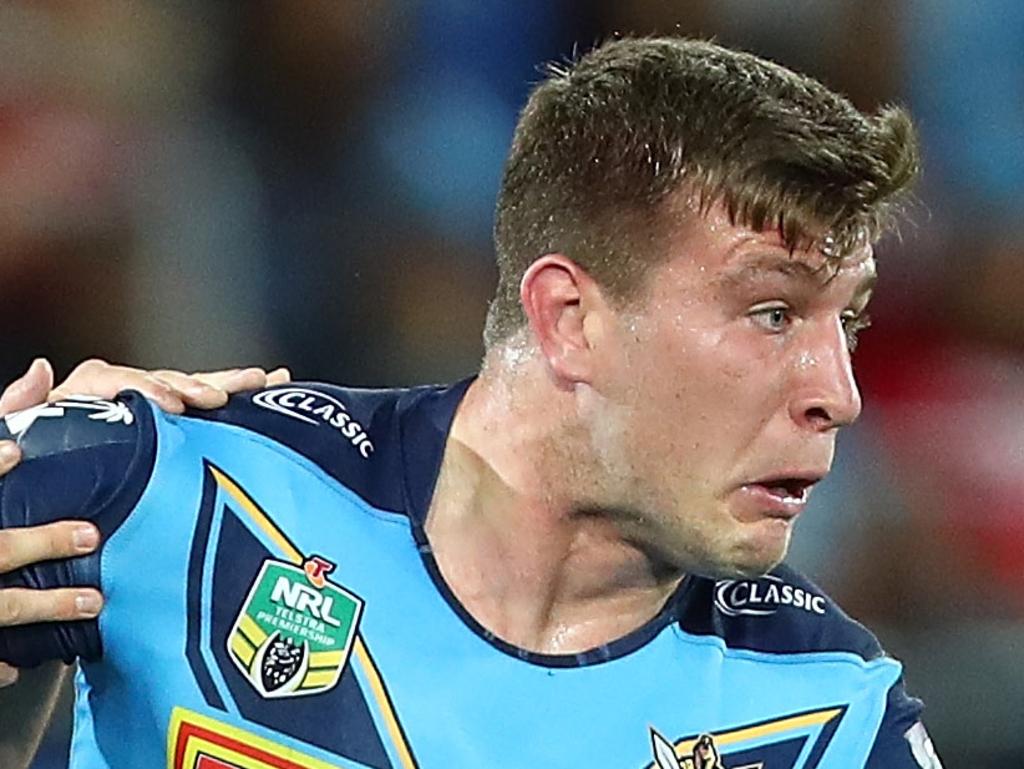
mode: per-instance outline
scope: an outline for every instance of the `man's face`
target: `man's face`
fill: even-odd
[[[674,240],[668,261],[651,270],[648,294],[633,307],[616,315],[595,383],[600,405],[590,415],[594,446],[604,470],[617,483],[626,512],[621,523],[622,531],[683,569],[709,576],[747,575],[765,572],[784,558],[795,521],[814,483],[830,469],[838,428],[857,419],[862,403],[851,370],[850,347],[876,275],[869,246],[847,257],[838,270],[817,251],[788,252],[777,233],[758,233],[729,223],[724,213],[715,210],[690,225]]]

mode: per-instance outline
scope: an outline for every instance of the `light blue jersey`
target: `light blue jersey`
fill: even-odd
[[[537,769],[544,767],[603,769],[896,769],[938,766],[919,720],[920,704],[903,692],[900,665],[814,585],[785,566],[760,580],[719,582],[688,576],[657,617],[622,639],[577,655],[539,655],[508,645],[475,622],[445,585],[422,530],[452,417],[466,383],[452,387],[370,391],[315,384],[288,385],[234,398],[223,410],[177,416],[160,413],[134,393],[115,401],[69,400],[6,418],[6,428],[22,445],[27,460],[0,484],[0,525],[13,526],[79,516],[94,519],[105,537],[101,555],[29,567],[1,578],[0,586],[98,585],[108,601],[99,621],[0,629],[0,659],[26,665],[49,658],[80,659],[71,764],[74,769],[323,769]]]

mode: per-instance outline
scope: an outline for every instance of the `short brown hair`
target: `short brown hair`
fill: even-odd
[[[605,43],[568,66],[554,65],[530,96],[517,125],[498,200],[494,233],[500,285],[489,309],[485,340],[489,349],[525,324],[518,291],[522,274],[535,259],[547,253],[564,253],[589,272],[615,299],[626,300],[635,294],[647,267],[666,251],[657,247],[669,224],[659,208],[671,194],[685,188],[697,197],[702,212],[720,201],[734,221],[758,230],[777,228],[789,248],[809,247],[828,233],[832,252],[839,255],[857,239],[875,240],[893,223],[895,211],[918,171],[918,149],[911,121],[903,109],[889,106],[867,115],[817,81],[747,53],[730,50],[708,42],[678,38],[632,38]]]

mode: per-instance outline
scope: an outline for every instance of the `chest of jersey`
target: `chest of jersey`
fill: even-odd
[[[851,654],[773,655],[727,649],[718,637],[689,635],[670,623],[630,652],[580,666],[565,658],[527,658],[487,637],[444,591],[404,515],[375,509],[310,462],[247,431],[184,421],[162,428],[153,483],[104,552],[103,570],[108,602],[103,618],[104,660],[80,674],[75,759],[79,767],[165,766],[175,769],[362,767],[402,768],[589,766],[598,769],[799,769],[860,767],[865,757],[857,736],[873,732],[882,717],[883,693],[899,674],[886,659],[868,663]]]

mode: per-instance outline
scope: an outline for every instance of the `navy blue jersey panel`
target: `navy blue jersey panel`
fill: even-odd
[[[420,388],[406,393],[398,404],[401,426],[400,444],[404,450],[405,486],[404,505],[407,513],[414,522],[420,525],[424,524],[444,454],[447,439],[457,408],[473,380],[468,379],[444,388]]]
[[[192,418],[229,424],[245,428],[285,446],[304,456],[371,504],[381,509],[399,511],[402,505],[400,490],[394,480],[400,469],[401,455],[397,440],[396,404],[404,390],[365,390],[318,383],[292,383],[277,387],[233,396],[223,408],[206,411],[191,410],[186,413]]]
[[[224,703],[202,654],[203,623],[207,620],[202,608],[202,594],[204,579],[203,566],[211,533],[216,501],[216,485],[208,467],[204,467],[204,477],[201,501],[189,554],[186,598],[187,604],[185,653],[192,673],[207,704],[221,711],[226,710]]]
[[[850,617],[814,583],[789,566],[781,565],[764,577],[756,579],[724,580],[695,579],[692,588],[679,600],[679,616],[682,629],[697,635],[714,635],[722,638],[729,647],[769,653],[841,651],[854,653],[866,660],[873,660],[884,653],[871,632]]]
[[[788,767],[795,766],[798,758],[807,740],[806,738],[798,738],[780,742],[774,745],[768,750],[737,751],[729,754],[730,766],[745,767],[762,767],[771,766]],[[807,763],[807,769],[817,769],[814,765]]]
[[[233,396],[223,408],[207,411],[189,410],[188,417],[240,426],[282,444],[303,455],[376,508],[413,515],[425,514],[453,415],[471,379],[449,386],[428,386],[405,389],[361,389],[316,382],[299,382]],[[403,467],[406,471],[404,488],[394,480],[403,476]]]
[[[106,540],[129,515],[149,480],[155,455],[155,440],[151,409],[139,395],[129,394],[119,400],[69,399],[6,417],[0,427],[0,439],[14,438],[23,451],[23,462],[0,482],[0,528],[33,526],[66,519],[93,520]],[[0,659],[22,666],[32,666],[49,659],[97,659],[102,652],[95,621],[56,623],[41,623],[0,629]],[[100,553],[33,564],[0,576],[0,587],[22,587],[38,589],[75,586],[102,587],[100,577]]]
[[[865,769],[930,769],[939,767],[934,749],[920,719],[923,711],[923,702],[906,694],[904,683],[901,678],[889,691],[885,713]]]

